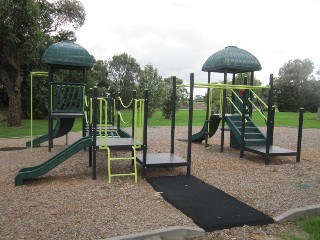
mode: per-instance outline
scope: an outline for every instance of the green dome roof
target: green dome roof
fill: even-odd
[[[69,41],[61,41],[50,46],[45,52],[42,57],[42,62],[47,64],[56,65],[70,66],[75,67],[83,67],[90,68],[93,66],[93,62],[91,57],[87,50],[79,45],[73,42]]]
[[[237,73],[254,71],[258,71],[262,69],[260,63],[257,58],[247,51],[241,49],[234,46],[229,46],[215,53],[209,57],[203,65],[202,71],[211,72],[220,72],[224,73],[225,71],[228,73]]]

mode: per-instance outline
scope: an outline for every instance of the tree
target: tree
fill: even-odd
[[[77,29],[84,24],[85,16],[84,6],[78,1],[74,0],[59,0],[55,1],[37,0],[0,0],[0,78],[6,90],[9,100],[9,108],[7,120],[8,126],[17,126],[21,125],[21,92],[22,80],[27,78],[31,69],[39,65],[41,55],[51,41],[50,40],[53,36],[62,35],[72,37],[71,30],[66,32],[65,28],[69,28]]]
[[[48,115],[49,110],[48,101],[48,84],[47,77],[45,76],[33,76],[33,108],[32,113],[33,111],[32,117],[35,119],[45,119]],[[22,95],[21,98],[22,99],[21,104],[22,110],[22,114],[24,118],[30,118],[30,112],[31,108],[30,99],[30,80],[31,76],[28,76],[28,79],[24,79],[22,83],[21,90]]]
[[[111,82],[110,91],[112,97],[115,97],[119,93],[125,105],[129,103],[132,97],[132,93],[138,81],[141,72],[141,68],[134,58],[129,55],[125,53],[121,53],[123,54],[113,56],[108,62],[108,78]]]
[[[141,73],[138,83],[137,92],[139,98],[143,98],[143,94],[145,89],[148,89],[148,117],[152,117],[153,114],[156,110],[157,109],[161,107],[162,103],[163,96],[164,90],[164,84],[165,84],[161,76],[158,75],[158,72],[156,68],[154,68],[151,64],[147,64],[149,65],[146,65]]]
[[[0,38],[0,74],[1,80],[7,92],[9,100],[9,113],[7,118],[8,126],[19,126],[21,123],[21,88],[23,77],[23,65],[28,65],[35,57],[31,43],[36,41],[40,34],[40,29],[37,23],[37,18],[39,18],[40,14],[37,4],[33,1],[26,1],[0,0],[0,31],[1,29]],[[29,55],[28,59],[23,58],[24,55]]]
[[[279,71],[278,78],[275,79],[274,84],[274,91],[277,104],[279,111],[298,111],[300,107],[308,108],[308,104],[304,103],[304,98],[307,98],[308,91],[304,91],[303,89],[308,89],[307,85],[311,84],[310,80],[314,80],[315,78],[312,74],[314,67],[313,62],[309,59],[299,60],[301,59],[294,59],[296,60],[291,60],[283,65],[283,66]]]
[[[172,103],[173,99],[172,97],[173,93],[172,84],[172,79],[171,77],[169,78],[165,78],[164,80],[165,84],[163,97],[161,110],[164,117],[168,119],[168,118],[172,117]],[[181,87],[177,87],[176,92],[176,111],[178,111],[182,106],[186,106],[188,103],[189,93],[188,93],[186,88]],[[178,78],[176,80],[177,85],[179,85],[183,84],[183,80]]]
[[[302,85],[301,90],[302,97],[301,102],[302,105],[305,110],[306,111],[313,112],[317,112],[320,105],[320,81],[314,80],[309,80]]]
[[[236,74],[235,83],[237,85],[243,85],[244,83],[244,79],[246,76],[247,80],[247,84],[251,83],[250,82],[251,77],[251,73],[247,72],[246,73],[242,73]],[[254,76],[253,83],[254,86],[261,86],[262,84],[263,83]]]
[[[88,88],[96,86],[98,87],[98,95],[101,96],[105,96],[108,94],[111,83],[109,79],[108,78],[108,62],[103,60],[96,60],[98,61],[94,61],[94,64],[92,68],[88,73]]]
[[[194,99],[195,101],[199,101],[203,102],[204,100],[204,96],[200,95],[195,95]]]

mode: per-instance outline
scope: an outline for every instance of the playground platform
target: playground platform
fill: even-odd
[[[153,154],[149,153],[146,156],[146,166],[150,168],[154,167],[155,168],[159,168],[164,167],[162,168],[170,167],[174,167],[187,166],[187,161],[184,159],[174,154],[168,153],[157,153]],[[137,154],[137,162],[143,164],[143,154]]]

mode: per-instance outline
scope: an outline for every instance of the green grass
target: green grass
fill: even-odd
[[[26,136],[30,136],[30,120],[26,119],[22,121],[22,126],[18,127],[12,127],[8,128],[6,122],[0,122],[0,138],[21,137]],[[277,112],[275,118],[275,126],[280,126],[297,127],[299,114],[290,112]],[[157,111],[152,118],[148,120],[148,126],[171,126],[171,119],[165,119],[160,111]],[[317,114],[308,112],[304,114],[304,128],[315,128],[320,129],[320,121],[317,120]],[[48,131],[48,124],[47,120],[33,120],[33,136],[46,134]],[[188,110],[179,110],[176,115],[176,126],[187,126],[188,122]],[[202,126],[204,122],[205,116],[205,110],[194,110],[193,119],[193,126]],[[253,114],[253,118],[255,122],[258,126],[265,126],[264,120],[260,117],[258,113],[254,112]],[[77,118],[72,131],[81,131],[82,127],[81,120]],[[131,111],[123,111],[122,113],[124,121],[130,121],[131,117]],[[132,123],[126,124],[121,123],[121,127],[130,127]]]
[[[29,136],[31,135],[31,131],[30,120],[25,118],[22,122],[21,126],[17,127],[7,127],[7,122],[0,122],[0,138],[16,138]],[[33,120],[33,136],[48,134],[48,121],[46,120]],[[73,128],[72,131],[81,131],[82,127],[81,121],[80,119],[76,119],[76,123]],[[55,127],[55,120],[53,124]]]
[[[277,126],[298,127],[299,115],[299,113],[293,112],[276,112],[275,115],[275,126]],[[320,122],[317,118],[317,113],[315,113],[305,112],[303,117],[304,119],[303,124],[303,128],[315,128],[320,129]],[[262,126],[265,125],[263,120],[257,112],[253,112],[253,118],[255,122],[258,126]]]
[[[304,219],[297,221],[294,225],[293,229],[289,229],[291,230],[287,232],[285,232],[283,234],[284,239],[297,240],[320,240],[320,216],[316,216],[314,217],[308,217]]]
[[[300,229],[309,234],[310,237],[308,238],[311,240],[320,240],[320,216],[316,216],[318,217],[312,217],[305,219],[302,221],[298,223]]]

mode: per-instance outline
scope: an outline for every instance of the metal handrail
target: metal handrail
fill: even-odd
[[[266,122],[267,120],[267,118],[257,106],[252,102],[250,98],[248,98],[248,100],[252,105],[265,120]]]
[[[226,99],[230,101],[230,102],[236,110],[240,115],[241,117],[242,113],[232,100],[230,97],[226,97]]]
[[[260,103],[262,103],[265,107],[266,108],[268,109],[268,107],[266,103],[253,91],[250,89],[250,92],[252,92],[254,96],[254,97],[258,99]]]

